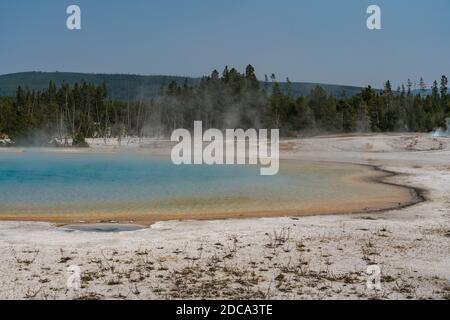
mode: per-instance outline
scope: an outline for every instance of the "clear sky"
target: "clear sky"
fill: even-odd
[[[395,86],[409,78],[417,81],[421,75],[428,83],[444,74],[450,76],[450,0],[203,0],[7,0],[0,0],[0,74],[27,71],[62,71],[110,73],[163,74],[190,76],[201,76],[216,68],[221,71],[226,64],[243,69],[248,62],[254,65],[260,78],[275,72],[279,80],[317,82],[381,87],[385,80],[391,79]],[[82,30],[70,31],[66,28],[66,7],[71,4],[80,5],[82,13]],[[370,31],[366,26],[368,4],[378,4],[382,11],[382,30]]]

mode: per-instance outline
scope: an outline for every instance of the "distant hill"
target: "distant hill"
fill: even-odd
[[[127,74],[101,74],[58,72],[25,72],[2,75],[0,75],[0,96],[14,96],[18,86],[27,87],[33,90],[42,90],[48,87],[49,82],[53,81],[59,86],[64,83],[71,85],[84,81],[89,83],[100,84],[105,82],[108,90],[109,98],[120,100],[129,100],[149,99],[157,97],[160,91],[161,86],[167,86],[171,81],[175,81],[181,85],[186,81],[189,85],[194,86],[198,85],[201,78],[195,78],[175,76],[154,75],[150,76]],[[308,95],[315,86],[320,86],[327,92],[337,97],[346,96],[352,96],[360,92],[362,88],[351,86],[334,85],[313,83],[293,82],[289,86],[290,93],[294,96]],[[286,92],[289,89],[287,83],[280,83],[282,90]],[[266,87],[270,88],[272,84],[268,83]],[[260,84],[264,87],[264,81]]]
[[[14,95],[18,86],[27,87],[33,90],[42,90],[48,88],[49,82],[54,81],[58,87],[66,82],[70,85],[84,81],[88,83],[99,84],[106,83],[110,99],[126,100],[129,98],[131,100],[143,98],[145,99],[157,96],[162,85],[167,86],[170,82],[174,80],[181,84],[187,79],[189,85],[194,85],[198,84],[200,79],[171,76],[148,76],[121,74],[94,74],[80,73],[58,72],[26,72],[19,73],[0,75],[0,96],[9,96]]]
[[[411,92],[415,95],[420,94],[421,96],[425,96],[433,94],[432,93],[432,89],[426,89],[424,90],[416,89]]]

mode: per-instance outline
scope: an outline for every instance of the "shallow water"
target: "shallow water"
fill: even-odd
[[[281,162],[280,173],[275,176],[260,176],[258,166],[175,166],[169,160],[141,154],[75,154],[28,151],[21,153],[0,154],[0,217],[31,216],[41,215],[58,217],[83,216],[87,218],[95,216],[114,219],[117,215],[131,217],[135,215],[168,215],[173,218],[194,215],[198,217],[210,214],[283,211],[287,213],[313,213],[340,212],[346,208],[350,211],[392,206],[404,201],[409,201],[407,189],[367,182],[356,178],[369,175],[370,169],[362,166],[335,164],[295,162]]]
[[[145,227],[139,225],[125,224],[100,223],[98,224],[92,223],[94,224],[79,224],[65,225],[59,229],[68,232],[73,232],[77,231],[86,232],[105,233],[128,232],[136,231],[144,229]]]

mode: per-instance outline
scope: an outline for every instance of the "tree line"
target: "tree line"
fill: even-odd
[[[450,96],[447,91],[448,81],[445,76],[431,85],[431,94],[426,94],[427,85],[420,79],[420,93],[413,93],[411,80],[394,90],[388,80],[382,90],[376,90],[368,86],[357,95],[337,97],[329,94],[320,86],[315,87],[307,96],[294,97],[290,92],[288,79],[282,90],[274,74],[261,83],[257,78],[253,67],[249,64],[243,73],[234,68],[225,67],[221,74],[215,69],[210,76],[203,77],[196,87],[174,81],[161,89],[158,98],[147,100],[139,97],[126,101],[108,100],[106,84],[98,85],[82,82],[71,86],[64,84],[58,88],[52,81],[46,90],[34,91],[18,86],[15,97],[0,97],[0,135],[7,135],[20,144],[45,145],[70,138],[74,140],[74,145],[85,145],[85,138],[101,138],[133,136],[138,137],[166,137],[177,128],[192,129],[195,120],[201,120],[205,129],[210,128],[279,128],[282,136],[292,136],[322,133],[366,132],[429,132],[437,128],[446,126],[445,118],[450,116]]]

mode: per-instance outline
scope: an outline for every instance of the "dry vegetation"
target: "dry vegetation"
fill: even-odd
[[[160,246],[142,246],[134,250],[108,247],[89,250],[83,249],[47,249],[43,251],[27,248],[11,248],[10,261],[4,261],[3,266],[8,265],[15,270],[15,278],[9,283],[0,280],[2,291],[0,295],[4,298],[37,299],[134,299],[151,298],[174,299],[187,298],[191,299],[214,298],[237,299],[303,299],[355,298],[374,299],[425,299],[429,298],[448,299],[450,295],[450,282],[444,278],[419,276],[412,266],[400,269],[385,263],[393,255],[407,255],[416,250],[414,243],[406,243],[401,246],[389,246],[389,240],[394,233],[379,224],[375,218],[376,227],[358,228],[359,237],[350,239],[347,226],[341,226],[339,234],[322,234],[304,237],[295,223],[291,226],[273,230],[264,234],[263,243],[249,243],[236,234],[228,235],[225,239],[214,242],[198,241],[188,242],[177,248]],[[375,264],[383,270],[381,280],[382,290],[368,290],[366,286],[367,276],[366,267]],[[81,289],[68,289],[66,282],[68,275],[67,268],[71,265],[81,266]],[[339,265],[342,259],[353,261],[354,269],[343,271]],[[434,236],[449,237],[441,229],[423,230],[424,236],[433,232]],[[346,241],[353,241],[358,249],[354,251],[346,250]],[[358,220],[371,221],[363,217]]]

